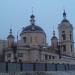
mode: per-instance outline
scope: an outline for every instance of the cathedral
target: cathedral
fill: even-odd
[[[23,27],[22,32],[21,30],[19,37],[20,35],[20,39],[19,40],[17,35],[17,41],[16,43],[15,38],[12,32],[12,30],[11,28],[8,37],[7,35],[7,40],[0,40],[0,61],[3,62],[9,62],[13,63],[11,62],[20,63],[18,62],[25,63],[58,63],[62,64],[60,63],[71,64],[75,64],[75,59],[74,46],[73,31],[73,26],[67,18],[66,16],[66,12],[64,10],[63,15],[63,19],[58,26],[59,38],[56,37],[55,32],[53,29],[53,34],[51,40],[51,45],[50,47],[47,43],[46,33],[45,32],[40,26],[36,25],[35,21],[35,17],[33,13],[30,17],[30,25],[29,25],[25,27]]]

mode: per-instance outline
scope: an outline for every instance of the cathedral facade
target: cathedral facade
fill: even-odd
[[[10,32],[8,36],[6,41],[4,40],[1,42],[0,43],[1,48],[0,46],[1,55],[0,53],[1,58],[0,58],[2,62],[15,62],[30,63],[62,63],[73,64],[71,63],[75,64],[75,59],[74,46],[73,31],[73,27],[72,25],[66,17],[66,13],[64,10],[63,15],[63,19],[59,25],[58,23],[58,26],[59,38],[56,37],[55,32],[54,30],[53,33],[51,40],[51,46],[48,45],[47,42],[46,34],[44,30],[35,23],[35,16],[32,14],[30,17],[30,25],[29,25],[25,27],[24,26],[20,34],[20,38],[19,41],[17,36],[17,42],[15,42],[15,38],[12,32],[12,29],[10,29]]]

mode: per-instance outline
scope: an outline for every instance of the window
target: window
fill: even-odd
[[[45,55],[45,60],[49,59],[48,58],[48,55]]]
[[[22,61],[23,60],[19,59],[19,63],[22,63]]]
[[[51,55],[49,55],[49,59],[51,59]]]
[[[63,50],[65,53],[66,49],[66,45],[63,45]]]
[[[55,59],[54,55],[53,57],[52,55],[52,59]]]
[[[24,43],[26,43],[26,37],[23,37]]]
[[[23,53],[18,53],[18,57],[23,57]]]
[[[7,57],[10,58],[11,57],[11,53],[7,54]]]
[[[62,39],[65,40],[66,40],[65,31],[62,31]]]

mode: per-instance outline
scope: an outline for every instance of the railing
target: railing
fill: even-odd
[[[43,71],[41,72],[48,71],[75,71],[75,64],[56,64],[42,63],[23,63],[25,64],[21,63],[0,63],[0,73],[9,72],[21,72],[34,71]]]

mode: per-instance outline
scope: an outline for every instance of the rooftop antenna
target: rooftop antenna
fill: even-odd
[[[53,36],[55,36],[54,24],[53,27]]]

